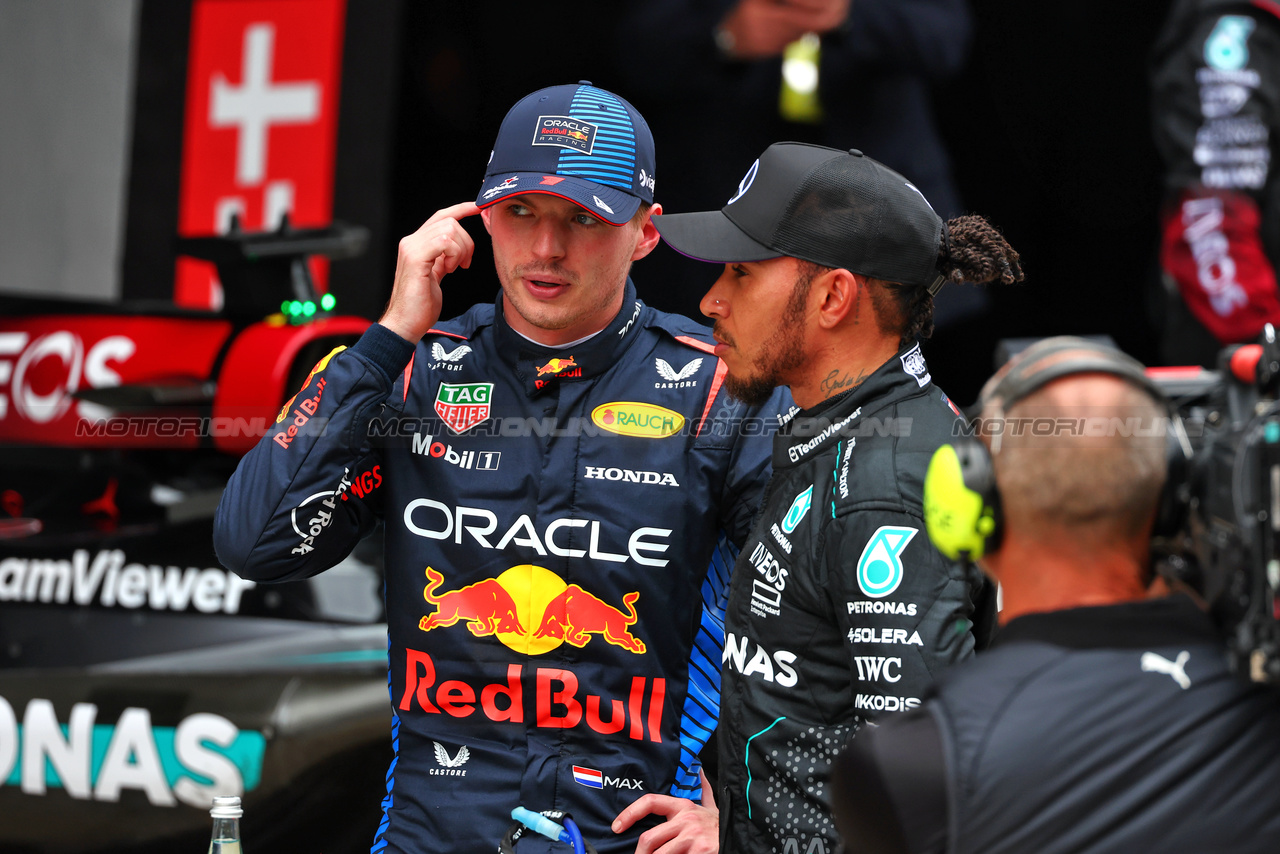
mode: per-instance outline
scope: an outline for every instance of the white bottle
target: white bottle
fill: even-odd
[[[241,854],[240,823],[242,812],[240,797],[214,797],[210,812],[213,822],[212,834],[208,854]]]

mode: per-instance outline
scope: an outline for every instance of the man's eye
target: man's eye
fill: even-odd
[[[507,206],[507,209],[510,214],[514,216],[524,216],[529,213],[528,208],[524,205],[516,203],[512,203]]]
[[[739,277],[743,277],[747,275],[747,270],[742,265],[736,264],[731,266],[731,269],[734,274]]]
[[[593,216],[583,213],[575,215],[575,222],[580,225],[588,226],[596,224],[600,222],[600,220]]]

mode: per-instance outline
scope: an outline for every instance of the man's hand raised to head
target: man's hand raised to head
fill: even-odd
[[[433,214],[416,232],[401,239],[399,245],[396,271],[392,294],[379,323],[415,345],[439,319],[442,303],[441,280],[459,267],[470,267],[475,243],[460,223],[461,219],[478,214],[480,209],[474,202],[465,202],[442,209]]]

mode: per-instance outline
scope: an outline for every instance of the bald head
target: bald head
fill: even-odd
[[[1166,473],[1166,411],[1151,393],[1120,377],[1102,373],[1082,373],[1054,380],[1001,411],[999,401],[988,401],[982,416],[992,430],[988,439],[993,451],[995,472],[1009,531],[1032,537],[1063,535],[1085,538],[1094,543],[1127,543],[1148,536]]]

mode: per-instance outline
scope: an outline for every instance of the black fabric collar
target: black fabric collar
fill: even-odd
[[[808,409],[797,410],[781,427],[773,449],[773,464],[775,468],[794,465],[812,457],[826,447],[858,431],[861,418],[879,410],[882,405],[928,386],[931,379],[917,341],[899,350],[897,354],[882,365],[857,387],[827,399]]]
[[[1185,644],[1189,641],[1221,643],[1221,636],[1211,618],[1189,597],[1182,593],[1164,597],[1105,606],[1075,608],[1043,613],[1035,613],[1015,618],[997,632],[992,648],[1016,642],[1041,642],[1073,649],[1111,648],[1144,648],[1154,646]]]
[[[645,306],[637,299],[634,285],[628,277],[621,310],[603,331],[577,346],[560,350],[540,346],[518,334],[505,321],[501,290],[496,299],[495,322],[498,345],[503,359],[511,364],[530,398],[536,397],[562,382],[578,381],[595,377],[612,367],[635,338],[635,331],[641,326],[640,318]]]

